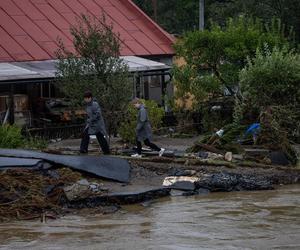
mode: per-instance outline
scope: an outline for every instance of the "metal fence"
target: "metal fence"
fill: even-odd
[[[36,137],[40,137],[48,140],[61,138],[60,139],[76,138],[80,137],[80,136],[85,125],[83,124],[79,124],[81,125],[73,125],[57,126],[53,127],[35,128],[25,128],[23,133],[27,136]]]

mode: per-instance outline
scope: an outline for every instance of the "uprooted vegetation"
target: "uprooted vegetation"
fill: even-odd
[[[57,169],[57,174],[55,175],[48,171],[43,173],[27,169],[8,169],[0,172],[0,221],[4,221],[12,218],[21,219],[29,219],[40,218],[42,215],[50,217],[55,217],[62,212],[62,200],[64,199],[62,189],[54,189],[57,187],[75,182],[81,178],[81,174],[72,171],[68,169]]]
[[[285,48],[282,49],[274,48],[271,52],[267,46],[262,50],[258,50],[255,57],[248,60],[248,64],[240,73],[240,93],[237,94],[235,108],[233,115],[233,123],[223,126],[224,134],[214,143],[217,148],[238,153],[242,149],[240,144],[253,144],[258,147],[268,149],[272,151],[282,151],[293,165],[297,162],[297,157],[292,145],[300,142],[300,77],[299,73],[300,67],[300,55]],[[255,123],[260,125],[253,138],[254,133],[245,134],[248,127]],[[201,143],[205,143],[210,140],[206,138]],[[195,146],[192,150],[198,150]]]
[[[177,96],[183,101],[188,100],[193,104],[194,111],[201,111],[202,126],[210,135],[200,142],[205,144],[209,139],[213,130],[225,130],[224,135],[216,141],[215,146],[226,151],[233,151],[237,153],[241,151],[240,142],[247,144],[255,144],[255,146],[283,152],[294,165],[296,158],[292,143],[299,143],[300,133],[299,112],[300,108],[300,55],[292,39],[293,35],[285,30],[286,26],[282,24],[280,20],[274,21],[272,27],[260,20],[255,20],[241,17],[235,19],[231,19],[222,27],[212,23],[205,31],[188,32],[183,38],[178,40],[175,47],[178,56],[182,57],[185,62],[181,65],[173,68]],[[245,130],[255,123],[260,123],[260,130],[257,137],[253,139],[250,134],[245,138]],[[219,103],[210,106],[215,100],[223,100]],[[193,147],[196,152],[200,148]],[[226,99],[230,100],[229,104]]]

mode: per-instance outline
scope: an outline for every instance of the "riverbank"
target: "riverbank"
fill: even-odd
[[[275,190],[244,192],[221,192],[187,197],[181,196],[168,197],[141,204],[123,206],[121,210],[112,214],[103,214],[103,210],[87,209],[77,210],[78,214],[69,214],[57,220],[50,220],[43,224],[38,221],[17,221],[5,223],[0,223],[0,250],[23,250],[60,249],[67,250],[80,249],[84,250],[99,249],[111,249],[115,250],[128,249],[134,250],[147,249],[160,249],[164,250],[179,249],[300,249],[300,243],[299,233],[300,227],[300,216],[299,205],[300,185],[294,185],[282,186]]]
[[[1,173],[0,186],[1,199],[0,210],[0,219],[4,221],[16,219],[20,220],[39,219],[43,221],[58,218],[67,214],[77,213],[82,209],[95,209],[100,213],[112,213],[118,211],[123,205],[128,204],[142,203],[156,198],[173,195],[200,195],[204,193],[252,190],[266,190],[275,188],[280,185],[299,183],[300,177],[300,170],[283,167],[244,167],[212,166],[201,164],[178,163],[169,159],[159,158],[151,158],[130,160],[131,170],[129,183],[122,183],[99,178],[65,168],[56,168],[42,171],[25,169],[6,170]],[[178,177],[184,176],[186,178],[195,177],[199,179],[193,188],[184,189],[180,188],[170,188],[162,187],[164,180],[167,176]]]
[[[130,166],[130,174],[129,181],[121,182],[93,175],[84,171],[64,167],[56,163],[50,167],[29,169],[19,167],[9,168],[1,171],[0,186],[0,221],[15,220],[25,220],[38,219],[42,221],[58,218],[64,215],[77,213],[84,209],[92,209],[102,213],[114,213],[127,204],[138,204],[162,197],[169,196],[185,196],[206,194],[212,192],[251,191],[260,190],[268,190],[276,188],[280,185],[300,183],[300,169],[289,166],[277,166],[246,161],[225,161],[221,159],[204,159],[192,157],[181,153],[179,157],[174,156],[168,157],[147,156],[140,159],[134,159],[124,155],[112,156],[117,159],[122,158],[123,163],[127,160]],[[49,155],[55,160],[64,155],[76,158],[79,140],[71,140],[52,143],[46,151],[53,153],[58,153],[62,155]],[[156,138],[156,142],[178,152],[184,152],[193,142],[195,138],[178,139],[162,137],[164,138]],[[98,155],[99,149],[97,144],[92,144],[89,155]],[[120,142],[115,141],[113,149],[116,153],[123,146]],[[92,158],[86,162],[82,157],[83,163],[97,161],[98,158]]]

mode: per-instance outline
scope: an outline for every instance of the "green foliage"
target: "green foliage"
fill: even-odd
[[[243,118],[243,113],[245,109],[245,106],[243,102],[242,102],[237,98],[235,98],[235,103],[233,115],[233,124],[237,125],[240,124]]]
[[[30,138],[26,138],[24,142],[24,146],[23,147],[27,149],[32,149],[39,150],[46,149],[48,145],[48,143],[45,139],[38,137],[28,137]]]
[[[16,148],[20,147],[24,145],[24,139],[21,133],[21,129],[15,126],[5,125],[4,126],[0,126],[0,147],[3,148]]]
[[[282,20],[282,23],[287,27],[293,27],[295,31],[298,42],[300,38],[300,1],[296,0],[259,0],[261,1],[253,0],[226,0],[222,1],[208,0],[206,2],[206,15],[211,19],[220,24],[224,24],[224,20],[229,17],[236,17],[242,15],[259,18],[270,24],[272,23],[272,19],[275,18]]]
[[[169,32],[173,34],[181,34],[188,30],[195,30],[198,26],[198,2],[194,0],[161,0],[157,2],[157,22],[165,29]],[[155,19],[153,6],[149,0],[134,0],[135,3],[140,7],[153,19]]]
[[[118,132],[123,141],[126,142],[134,143],[136,135],[135,134],[135,128],[137,124],[137,110],[131,105],[129,105],[127,110],[125,114],[124,120],[121,123],[118,129]]]
[[[124,121],[120,124],[118,131],[123,141],[134,143],[135,141],[136,133],[135,135],[135,130],[137,123],[137,115],[138,111],[132,106],[134,105],[130,105],[127,110]],[[152,100],[143,100],[144,103],[147,110],[152,129],[155,133],[155,130],[159,129],[162,123],[162,119],[164,115],[164,111],[162,107],[161,109],[156,102]]]
[[[278,121],[281,131],[284,131],[284,133],[287,133],[287,137],[291,142],[300,144],[300,106],[291,105],[287,105],[285,106],[272,106],[272,111],[273,119],[277,121]]]
[[[246,99],[248,104],[254,107],[266,107],[272,105],[296,105],[300,103],[300,55],[286,49],[287,48],[282,49],[274,48],[271,52],[267,46],[262,50],[257,50],[255,58],[251,60],[249,57],[247,65],[240,73],[240,82],[243,95]]]
[[[235,18],[241,16],[260,18],[266,23],[271,24],[273,18],[280,19],[285,26],[294,28],[297,40],[300,40],[300,0],[234,0],[205,0],[205,15],[206,27],[209,27],[209,19],[223,26],[225,25],[228,18]],[[175,34],[184,34],[185,32],[194,30],[198,28],[199,5],[199,1],[191,0],[162,0],[157,1],[158,13],[157,22],[169,32]],[[154,19],[154,10],[150,0],[134,0],[135,3],[145,11],[148,15]]]
[[[47,143],[46,141],[39,138],[35,138],[31,137],[28,138],[23,136],[21,128],[20,128],[16,126],[7,125],[3,125],[5,126],[0,126],[0,148],[17,148],[38,149],[43,149],[47,147]]]
[[[300,85],[300,55],[285,48],[280,49],[276,47],[271,50],[266,45],[265,48],[257,50],[256,55],[253,59],[248,58],[248,62],[246,66],[240,73],[240,79],[241,91],[243,98],[243,120],[248,120],[244,117],[250,113],[260,113],[259,118],[261,125],[261,131],[257,142],[269,148],[275,150],[280,150],[284,152],[292,163],[295,163],[295,153],[290,145],[290,141],[299,142],[300,124],[299,126]]]
[[[298,120],[293,120],[292,128],[286,127],[282,126],[286,123],[278,116],[281,111],[278,114],[278,107],[267,108],[269,109],[262,113],[260,121],[261,126],[261,130],[258,139],[258,143],[269,149],[274,150],[279,150],[285,153],[285,154],[291,162],[292,164],[296,164],[297,159],[295,150],[292,148],[289,137],[292,129],[295,128],[295,124],[297,124]],[[286,116],[282,118],[287,121],[289,112],[285,112]],[[296,139],[295,137],[291,139]]]
[[[121,44],[120,37],[113,32],[113,26],[107,23],[104,16],[97,19],[82,15],[77,21],[76,26],[72,26],[70,31],[73,37],[73,44],[76,51],[69,51],[61,41],[60,47],[57,53],[59,60],[57,66],[59,81],[58,85],[69,99],[76,105],[81,105],[84,91],[90,90],[99,102],[102,108],[107,122],[108,131],[113,132],[121,118],[121,114],[126,108],[128,102],[131,96],[131,84],[129,80],[129,76],[128,67],[120,57],[120,48]]]
[[[252,58],[255,54],[257,48],[262,48],[264,44],[268,44],[270,48],[277,47],[288,46],[288,41],[284,36],[283,28],[278,20],[277,23],[277,29],[272,29],[264,25],[262,21],[255,19],[249,19],[242,17],[236,19],[228,19],[225,29],[213,22],[210,30],[190,32],[182,39],[178,41],[175,45],[176,52],[179,57],[183,57],[186,62],[184,66],[175,66],[173,70],[178,97],[185,97],[188,93],[192,93],[195,97],[196,104],[210,97],[222,95],[224,91],[224,86],[232,94],[234,93],[233,88],[238,84],[239,76],[239,71],[245,66],[247,57]]]
[[[247,128],[247,126],[243,125],[237,125],[233,123],[224,126],[224,134],[221,138],[220,141],[221,145],[226,145],[230,144],[235,143],[239,140],[238,139],[242,138],[243,135]]]

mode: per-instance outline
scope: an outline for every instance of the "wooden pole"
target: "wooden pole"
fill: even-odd
[[[199,30],[203,31],[204,29],[205,24],[204,21],[205,23],[204,16],[204,9],[205,7],[204,0],[199,0]]]
[[[154,13],[154,20],[157,22],[158,11],[156,10],[158,10],[157,5],[157,0],[152,0],[152,2]]]
[[[15,87],[13,82],[10,86],[9,101],[9,124],[13,125],[14,123],[14,97]]]
[[[165,103],[166,87],[165,76],[163,73],[161,76],[161,88],[162,94],[161,92],[162,96],[162,102],[161,102],[163,107],[165,108]]]

